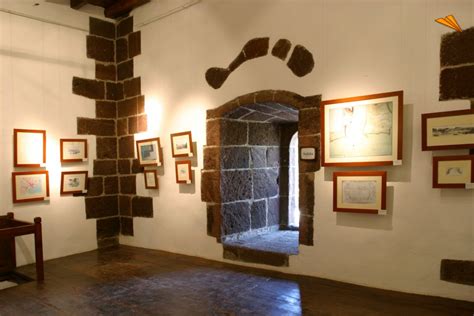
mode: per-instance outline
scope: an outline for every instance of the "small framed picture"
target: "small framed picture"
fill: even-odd
[[[14,129],[14,167],[43,167],[46,162],[46,130],[40,130]]]
[[[172,157],[191,157],[194,155],[192,143],[192,135],[191,131],[188,131],[184,132],[171,134],[172,153]]]
[[[360,166],[401,164],[402,158],[403,122],[403,91],[391,92],[332,100],[322,101],[321,106],[321,162],[323,166]]]
[[[334,172],[333,177],[333,212],[350,212],[359,213],[382,214],[386,214],[386,192],[387,180],[385,171],[354,171],[350,172]]]
[[[44,170],[42,171],[14,172],[12,174],[12,183],[13,203],[29,202],[38,201],[42,201],[49,198],[49,176],[48,171]]]
[[[137,153],[138,158],[140,166],[162,166],[161,153],[160,138],[150,138],[152,139],[147,139],[136,141]]]
[[[187,160],[182,160],[184,161],[177,161],[175,162],[176,170],[176,182],[179,183],[189,184],[192,183],[192,178],[191,161]]]
[[[155,170],[144,170],[145,188],[148,189],[158,189],[158,180],[157,171]]]
[[[87,139],[60,139],[60,162],[78,162],[87,161],[88,156],[87,147]]]
[[[474,182],[474,155],[464,155],[462,156],[433,157],[433,188],[470,188]]]
[[[73,171],[69,172],[61,172],[61,187],[60,191],[61,195],[70,194],[82,193],[86,193],[87,191],[88,171]]]
[[[474,148],[474,109],[467,109],[469,110],[464,110],[430,113],[422,114],[422,151],[435,150],[470,148]]]
[[[316,160],[316,148],[314,147],[301,147],[300,150],[300,159],[303,160]]]

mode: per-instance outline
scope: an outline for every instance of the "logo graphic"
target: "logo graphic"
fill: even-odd
[[[458,32],[462,32],[462,30],[453,15],[448,15],[447,17],[441,18],[436,19],[435,22],[439,23],[455,30]]]

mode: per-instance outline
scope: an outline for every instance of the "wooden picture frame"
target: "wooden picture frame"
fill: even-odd
[[[88,175],[88,171],[66,171],[61,173],[61,180],[60,193],[61,195],[72,194],[87,193]]]
[[[12,174],[12,189],[13,203],[19,203],[28,202],[41,201],[49,199],[49,176],[48,171],[44,170],[40,171],[14,172]]]
[[[374,214],[386,214],[386,198],[387,176],[385,171],[352,171],[350,172],[334,172],[333,177],[333,212],[340,212],[363,213]]]
[[[435,150],[455,149],[468,148],[474,148],[474,109],[469,109],[467,110],[463,110],[429,113],[422,114],[422,151]]]
[[[161,166],[162,164],[161,150],[160,139],[158,136],[157,138],[153,138],[140,140],[136,141],[137,156],[139,161],[140,166],[144,167],[147,166]]]
[[[14,167],[44,167],[46,163],[46,130],[14,129]]]
[[[157,189],[159,188],[158,183],[158,179],[157,170],[144,170],[145,188],[148,189]]]
[[[176,182],[182,184],[191,184],[192,182],[192,176],[191,161],[189,160],[180,160],[182,161],[177,161],[175,162]]]
[[[461,156],[451,156],[433,157],[433,188],[458,188],[462,189],[469,188],[474,188],[473,184],[474,182],[474,155],[463,155]]]
[[[87,139],[60,139],[60,162],[80,162],[87,161],[88,157]]]
[[[403,91],[390,92],[354,97],[323,101],[321,105],[321,162],[323,166],[350,166],[401,165],[403,140]]]
[[[193,157],[194,155],[193,145],[192,138],[192,134],[190,130],[185,132],[175,133],[170,135],[171,140],[172,152],[172,157],[176,158],[179,157]]]

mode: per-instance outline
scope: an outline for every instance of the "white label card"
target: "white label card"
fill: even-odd
[[[186,180],[186,184],[191,184],[192,183],[191,180]]]
[[[394,166],[397,166],[402,165],[402,160],[394,160],[393,163]]]
[[[387,210],[379,210],[378,213],[378,215],[387,215]]]
[[[466,183],[465,185],[465,189],[474,189],[474,183]]]

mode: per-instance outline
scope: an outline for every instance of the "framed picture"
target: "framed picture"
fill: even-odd
[[[369,213],[372,214],[386,214],[386,171],[353,171],[351,172],[334,172],[333,177],[333,212],[339,212]]]
[[[192,183],[192,178],[191,161],[187,160],[182,160],[184,161],[176,161],[175,165],[176,167],[176,182],[179,183],[183,183],[188,184]]]
[[[146,189],[158,189],[158,180],[157,171],[155,170],[144,170],[145,186]]]
[[[184,132],[171,134],[172,153],[172,157],[191,157],[194,155],[193,151],[192,140],[192,136],[191,131],[188,131]]]
[[[433,188],[473,188],[472,183],[474,183],[474,155],[465,155],[463,156],[455,156],[433,157]]]
[[[152,139],[147,139],[136,141],[137,153],[138,158],[140,166],[155,166],[153,165],[161,166],[161,155],[160,153],[161,149],[160,142],[160,138],[150,138]]]
[[[467,110],[463,110],[442,112],[422,114],[422,151],[433,150],[455,149],[464,148],[474,148],[474,109],[469,109]]]
[[[301,147],[300,150],[300,159],[303,160],[316,160],[316,148],[314,147]]]
[[[14,167],[43,167],[46,162],[46,130],[40,130],[14,129]]]
[[[60,139],[60,162],[78,162],[87,161],[88,156],[87,147],[87,139]]]
[[[391,92],[355,97],[323,101],[321,108],[321,132],[322,144],[321,153],[323,166],[357,166],[401,164],[402,156],[403,122],[403,91]]]
[[[48,171],[42,171],[14,172],[12,174],[12,183],[13,203],[27,202],[38,201],[42,201],[49,198],[49,178]]]
[[[86,193],[87,191],[88,171],[72,171],[70,172],[61,172],[61,187],[60,191],[61,195],[67,194]]]

